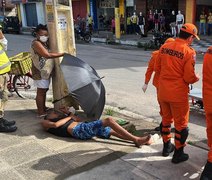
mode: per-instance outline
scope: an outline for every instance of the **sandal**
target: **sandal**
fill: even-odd
[[[123,119],[119,119],[115,121],[121,126],[128,124],[129,122]]]
[[[41,115],[37,115],[37,118],[43,118],[48,114],[43,114]]]
[[[53,108],[48,107],[45,107],[45,111],[47,111]]]

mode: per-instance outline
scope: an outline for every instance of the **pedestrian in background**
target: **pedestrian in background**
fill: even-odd
[[[32,62],[33,60],[32,67],[32,77],[34,80],[36,87],[37,87],[36,102],[38,113],[38,117],[43,118],[46,114],[46,112],[48,109],[45,104],[46,100],[46,94],[49,88],[52,71],[54,67],[54,58],[56,58],[60,57],[64,55],[64,53],[50,52],[49,46],[48,43],[48,36],[49,38],[48,30],[46,25],[39,24],[36,28],[35,30],[36,34],[36,39],[33,40],[31,46]]]
[[[132,28],[131,17],[130,13],[128,13],[127,20],[127,34],[132,34]]]
[[[80,15],[78,14],[76,19],[75,24],[76,29],[80,29],[81,30],[82,29],[81,25],[82,27],[82,19]]]
[[[195,37],[199,39],[197,35],[197,29],[194,25],[190,23],[185,23],[180,30],[179,37],[173,42],[167,43],[162,46],[159,51],[159,57],[155,67],[155,71],[159,73],[159,91],[158,95],[163,114],[162,118],[161,129],[160,129],[163,140],[163,148],[162,155],[166,157],[172,152],[174,151],[174,154],[172,158],[172,163],[179,163],[185,161],[189,159],[189,154],[184,153],[184,149],[189,132],[188,126],[189,116],[189,102],[188,98],[189,88],[189,84],[193,84],[199,80],[199,75],[195,73],[195,69],[194,69],[196,57],[196,53],[193,48],[189,47],[193,41]],[[174,121],[175,133],[175,147],[171,142],[171,125]]]
[[[212,86],[212,46],[208,48],[208,49],[204,56],[203,67],[203,101],[206,118],[206,130],[207,134],[209,151],[208,154],[207,162],[202,173],[200,180],[211,180],[212,178],[212,90],[211,92]]]
[[[111,24],[111,30],[113,33],[114,35],[115,33],[115,17],[112,17]]]
[[[154,17],[154,30],[157,32],[159,28],[159,14],[157,10],[155,10]]]
[[[174,36],[172,37],[176,37],[176,22],[175,11],[172,11],[171,15],[170,16],[170,20],[171,34]]]
[[[137,23],[138,19],[138,15],[137,17],[136,12],[134,12],[132,18],[131,16],[131,21],[133,29],[133,33],[137,34],[138,36],[138,30],[137,32],[138,27]]]
[[[125,32],[125,26],[124,28],[125,24],[125,20],[122,14],[121,13],[120,20],[120,28],[121,34],[124,34]]]
[[[145,17],[144,17],[142,12],[140,12],[138,18],[138,24],[141,36],[142,37],[143,37],[145,33],[144,31],[145,27],[144,29],[145,23]]]
[[[152,30],[154,27],[154,16],[152,12],[152,10],[149,10],[147,17],[148,23],[148,31]]]
[[[206,35],[206,22],[207,16],[203,10],[202,13],[200,15],[200,19],[199,24],[200,22],[199,27],[199,33],[201,36],[203,30],[203,34]]]
[[[163,13],[164,12],[161,12],[159,18],[160,28],[160,32],[166,32],[166,26],[165,28],[166,20],[166,19]]]
[[[8,99],[8,92],[7,85],[7,81],[9,78],[7,73],[10,71],[11,65],[11,64],[8,57],[6,53],[8,40],[7,42],[7,40],[4,36],[2,32],[2,27],[0,24],[0,132],[12,132],[16,131],[17,127],[15,125],[16,122],[14,121],[9,121],[5,119],[4,118],[5,106]]]
[[[104,28],[104,21],[105,19],[102,13],[99,15],[99,29],[103,30]]]
[[[178,14],[176,16],[176,20],[177,30],[177,34],[179,34],[180,30],[181,29],[183,24],[184,24],[185,18],[184,20],[184,15],[182,14],[180,10],[178,10]]]
[[[211,35],[212,25],[212,13],[210,11],[208,18],[207,17],[208,23],[208,35],[210,36]]]
[[[88,29],[91,35],[93,32],[93,28],[94,22],[93,24],[93,19],[89,13],[87,19]]]

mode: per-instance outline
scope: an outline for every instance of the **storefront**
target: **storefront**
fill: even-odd
[[[133,15],[133,13],[135,10],[136,9],[135,2],[134,0],[126,0],[126,16],[129,15]]]
[[[87,0],[72,0],[73,16],[74,19],[76,19],[78,14],[79,16],[80,14],[81,18],[86,18],[88,13],[87,10]]]
[[[98,29],[100,29],[100,18],[101,16],[105,17],[103,19],[103,29],[110,29],[110,26],[112,19],[114,16],[115,0],[101,0],[97,1],[97,9],[98,25]]]
[[[45,24],[46,20],[45,21],[45,16],[44,11],[45,13],[44,3],[40,0],[22,0],[22,1],[15,0],[11,2],[17,4],[18,14],[19,18],[22,23],[22,26],[25,27],[37,26],[39,24]]]
[[[195,19],[197,23],[199,22],[199,18],[202,11],[204,11],[207,16],[209,13],[210,12],[212,12],[212,1],[210,0],[196,0],[196,17]]]
[[[164,0],[147,0],[146,3],[146,10],[147,10],[146,14],[150,9],[153,13],[156,9],[159,13],[162,9],[163,10],[163,14],[166,16],[172,15],[171,14],[172,10],[173,11],[177,12],[178,10],[178,0],[170,0],[172,1]]]

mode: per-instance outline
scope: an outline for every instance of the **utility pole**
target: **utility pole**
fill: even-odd
[[[120,39],[120,19],[119,4],[119,0],[115,0],[115,31],[116,39]]]
[[[46,18],[50,39],[50,47],[51,51],[58,52],[65,52],[75,56],[76,54],[76,50],[74,32],[74,28],[72,8],[72,1],[70,0],[47,0],[45,1],[46,11]],[[57,109],[62,106],[74,106],[77,110],[78,106],[75,102],[72,97],[68,97],[67,96],[69,93],[67,85],[64,79],[63,74],[60,67],[61,58],[57,58],[56,60],[55,58],[55,65],[54,72],[52,78],[53,92],[53,96],[54,100],[58,100],[64,97],[67,97],[57,102],[54,105],[56,109]]]

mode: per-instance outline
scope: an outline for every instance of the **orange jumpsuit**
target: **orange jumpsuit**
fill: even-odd
[[[185,142],[187,138],[188,134],[189,107],[188,95],[189,91],[189,84],[195,83],[198,79],[195,74],[194,69],[196,53],[192,48],[188,46],[186,41],[182,39],[178,38],[173,42],[167,43],[162,46],[159,51],[159,56],[158,60],[155,65],[155,71],[159,73],[159,99],[163,114],[161,127],[162,126],[161,132],[163,139],[165,143],[170,140],[171,136],[171,124],[174,120],[175,132],[175,145],[176,149],[178,149],[185,146]]]
[[[155,51],[153,52],[150,60],[148,64],[148,67],[145,74],[145,84],[148,84],[151,78],[151,76],[153,72],[155,67],[155,63],[158,57],[159,51],[158,49],[157,51]],[[153,79],[153,85],[157,88],[158,88],[159,74],[158,72],[155,72]]]
[[[156,62],[158,58],[159,50],[153,52],[150,60],[148,64],[148,67],[145,74],[145,84],[148,84],[151,78],[152,73],[155,71],[155,61]],[[155,72],[154,75],[152,84],[156,87],[157,94],[157,98],[160,109],[160,112],[159,112],[162,117],[162,112],[158,97],[158,91],[159,77],[159,73],[157,72]]]
[[[207,129],[206,129],[208,140],[208,145],[210,149],[208,155],[208,161],[212,163],[212,46],[210,47],[209,47],[204,57],[203,68],[203,99],[204,107],[206,114],[206,119]]]

